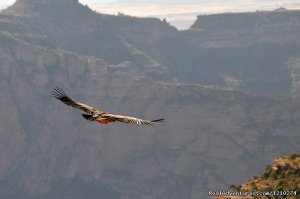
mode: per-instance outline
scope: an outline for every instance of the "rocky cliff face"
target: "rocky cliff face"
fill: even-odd
[[[261,11],[245,13],[230,13],[210,15],[200,15],[192,26],[191,31],[199,32],[199,31],[206,35],[210,35],[211,40],[201,40],[201,37],[198,37],[199,41],[208,47],[219,47],[240,46],[251,45],[264,42],[282,44],[294,44],[299,42],[299,34],[296,32],[299,26],[300,12],[297,10],[293,11],[285,10],[275,10],[273,11]],[[193,43],[199,45],[199,42]]]
[[[103,58],[110,62],[124,61],[125,58],[130,59],[126,61],[133,61],[132,55],[130,55],[132,45],[138,50],[142,49],[136,44],[145,45],[157,41],[164,37],[176,34],[176,29],[164,22],[154,18],[147,18],[143,19],[124,15],[119,16],[99,14],[94,12],[88,7],[82,5],[75,1],[55,1],[47,0],[37,3],[33,0],[26,0],[24,1],[17,1],[13,6],[8,8],[2,12],[2,17],[6,19],[0,22],[0,27],[4,31],[9,29],[19,37],[24,40],[41,45],[46,45],[55,48],[63,48],[77,53],[82,55],[95,56]],[[134,60],[140,60],[146,59],[140,56]]]
[[[259,198],[266,199],[285,198],[289,198],[294,199],[299,198],[300,184],[300,156],[296,154],[289,156],[285,156],[277,158],[275,160],[272,164],[267,166],[264,173],[260,176],[256,176],[252,179],[245,183],[241,185],[237,186],[231,185],[231,192],[242,192],[244,193],[249,192],[264,193],[268,195],[263,196],[259,196]],[[245,197],[239,196],[218,196],[212,198],[214,199],[245,199],[243,198],[252,199],[257,197],[249,195]]]
[[[67,198],[74,198],[89,194],[93,197],[130,198],[198,198],[207,196],[206,190],[225,187],[231,184],[238,183],[252,175],[275,156],[299,150],[298,121],[300,117],[299,101],[282,97],[267,97],[246,95],[235,91],[184,85],[157,83],[142,74],[125,71],[112,71],[106,63],[100,60],[26,45],[11,41],[10,45],[1,49],[1,135],[1,146],[3,157],[0,163],[1,183],[3,189],[2,196],[11,198],[23,193],[23,198],[41,197],[46,198],[60,197]],[[73,97],[81,101],[112,112],[129,114],[145,118],[166,117],[166,122],[160,126],[147,128],[117,124],[109,126],[103,126],[85,121],[76,110],[69,108],[47,95],[53,86],[61,86]]]
[[[158,20],[146,19],[151,25],[154,31],[141,36],[136,40],[125,31],[134,27],[133,32],[138,35],[145,30],[149,30],[142,19],[127,17],[112,17],[116,23],[128,20],[134,22],[125,30],[126,26],[106,25],[104,21],[95,29],[93,20],[86,22],[84,26],[91,28],[78,33],[76,44],[70,47],[71,43],[65,41],[60,49],[57,41],[63,41],[64,35],[73,31],[63,29],[63,24],[56,21],[40,26],[47,18],[40,10],[38,16],[23,17],[13,14],[4,14],[0,16],[0,133],[0,174],[1,198],[110,198],[114,199],[157,198],[207,198],[207,190],[224,188],[232,184],[238,184],[256,173],[266,164],[270,163],[274,157],[299,151],[300,136],[298,132],[300,115],[299,100],[295,98],[247,94],[222,87],[192,85],[169,81],[173,79],[168,70],[142,41],[144,37],[151,43],[178,36],[176,31]],[[150,119],[163,116],[167,122],[155,127],[145,127],[116,124],[106,126],[84,120],[79,111],[66,106],[60,102],[49,97],[49,93],[54,86],[62,87],[72,98],[110,112],[130,115]],[[107,38],[112,38],[101,46],[93,45],[97,37],[101,41]],[[98,14],[87,12],[89,16],[97,18]],[[67,26],[80,29],[79,20],[77,25]],[[107,32],[99,31],[109,27]],[[104,54],[109,49],[115,49]],[[96,54],[97,49],[102,53]],[[101,19],[107,16],[100,15]]]
[[[287,10],[266,12],[240,13],[232,13],[212,15],[200,15],[190,30],[179,31],[165,22],[152,18],[143,19],[124,15],[116,16],[99,14],[75,1],[65,1],[53,2],[49,0],[38,3],[28,0],[26,1],[17,1],[15,5],[5,10],[0,21],[0,31],[9,31],[19,38],[28,42],[53,48],[66,49],[81,55],[100,57],[112,65],[118,65],[125,61],[129,61],[138,66],[151,67],[157,71],[151,76],[164,81],[175,81],[187,83],[207,85],[220,85],[248,92],[298,96],[298,85],[294,78],[300,75],[294,69],[293,64],[299,57],[300,51],[299,42],[299,24],[300,12]]]
[[[167,66],[172,73],[178,80],[191,83],[221,85],[249,92],[291,95],[298,95],[298,86],[294,88],[294,77],[299,76],[292,68],[291,63],[298,59],[300,50],[298,41],[300,40],[299,28],[300,11],[280,11],[241,13],[232,13],[209,15],[200,15],[190,30],[182,31],[175,37],[169,37],[156,44],[153,50],[154,57],[160,60],[162,64]]]

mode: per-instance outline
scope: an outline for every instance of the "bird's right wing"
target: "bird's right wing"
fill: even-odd
[[[51,94],[50,95],[61,101],[65,104],[69,106],[83,110],[83,111],[93,115],[96,114],[101,114],[102,112],[92,107],[82,103],[74,100],[72,99],[68,96],[66,94],[63,90],[57,87],[51,92]]]

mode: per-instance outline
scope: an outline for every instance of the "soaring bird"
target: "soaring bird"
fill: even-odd
[[[150,121],[151,120],[145,120],[129,116],[121,115],[117,115],[102,111],[92,107],[80,102],[76,101],[72,99],[61,89],[57,87],[52,90],[50,95],[55,98],[61,101],[65,104],[72,107],[80,109],[89,114],[82,114],[83,117],[87,120],[94,121],[98,122],[102,124],[109,124],[113,122],[119,122],[132,124],[153,125],[153,123],[158,122],[162,122],[165,120],[163,119],[158,119]]]

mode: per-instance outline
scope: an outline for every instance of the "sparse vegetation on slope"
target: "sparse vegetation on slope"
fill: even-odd
[[[265,172],[260,176],[256,176],[252,179],[245,183],[239,186],[231,185],[231,191],[252,192],[261,192],[270,193],[270,196],[258,196],[252,198],[267,199],[284,199],[282,198],[296,199],[300,198],[300,155],[295,154],[293,155],[280,157],[276,159],[273,164],[266,166]]]

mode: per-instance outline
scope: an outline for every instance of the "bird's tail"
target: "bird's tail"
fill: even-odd
[[[82,114],[83,117],[87,120],[93,120],[93,116],[89,114]]]
[[[164,119],[157,119],[155,120],[150,121],[152,122],[164,122],[166,120]]]

